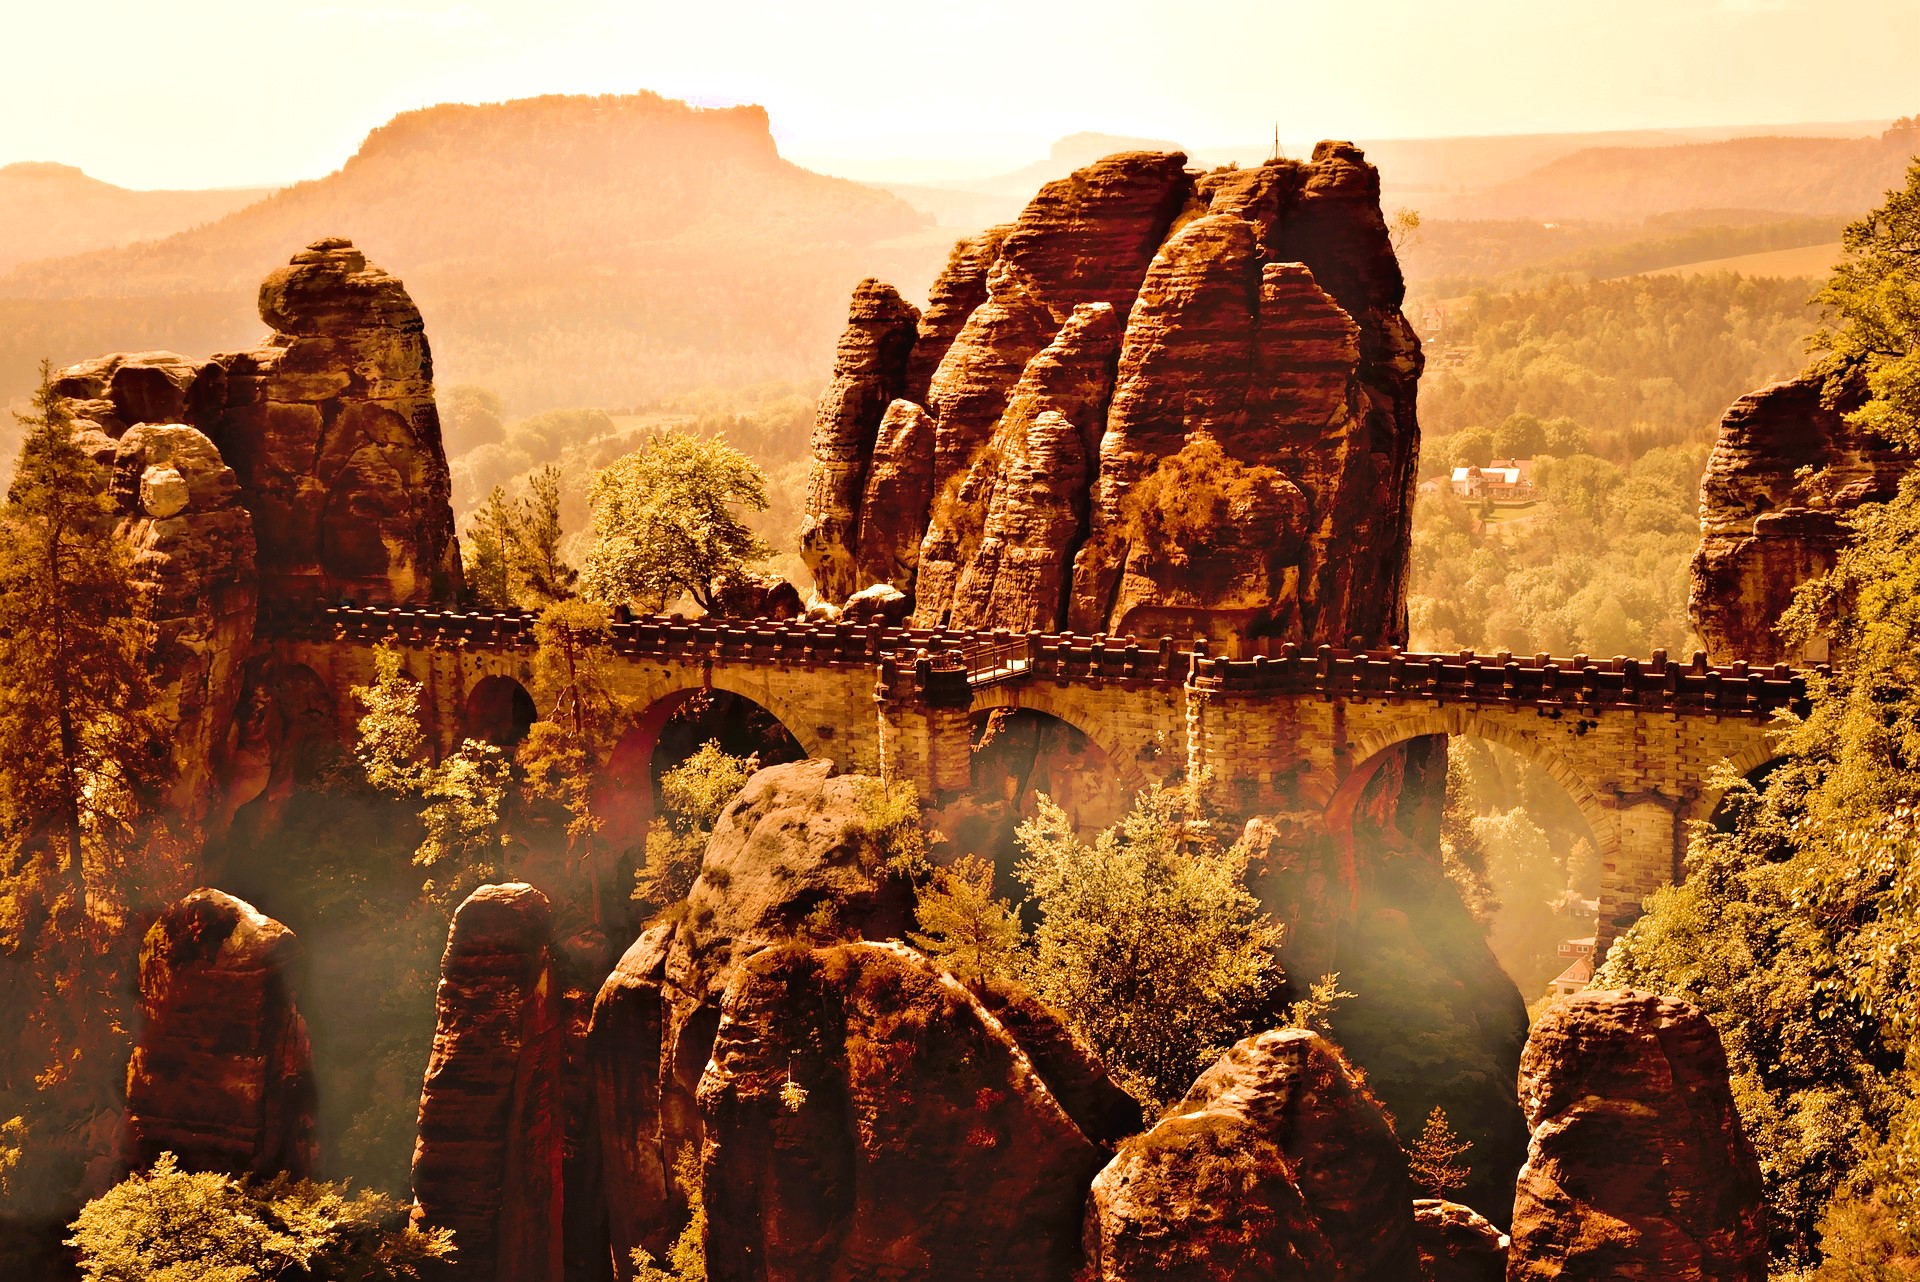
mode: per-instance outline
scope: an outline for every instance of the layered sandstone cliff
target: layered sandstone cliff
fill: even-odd
[[[1848,516],[1860,505],[1892,498],[1911,458],[1846,420],[1865,398],[1860,382],[1842,378],[1835,388],[1818,372],[1760,389],[1736,400],[1726,413],[1700,489],[1701,542],[1692,563],[1689,608],[1694,627],[1716,660],[1764,662],[1829,659],[1824,638],[1792,646],[1775,628],[1800,585],[1830,570],[1852,534]]]
[[[1253,170],[1188,171],[1181,153],[1118,153],[1043,188],[1015,223],[959,246],[917,323],[870,281],[857,290],[832,389],[820,407],[805,553],[824,594],[837,601],[875,581],[909,592],[918,625],[1209,635],[1232,649],[1282,641],[1401,640],[1420,346],[1399,312],[1404,287],[1379,207],[1379,176],[1350,143],[1322,143],[1311,162],[1274,161]]]
[[[267,278],[260,290],[260,314],[273,331],[255,350],[196,359],[168,352],[116,354],[79,363],[57,373],[51,388],[82,446],[109,471],[121,536],[131,547],[141,613],[153,626],[150,666],[172,727],[173,781],[169,809],[191,824],[218,831],[239,805],[285,774],[285,748],[274,714],[288,694],[279,673],[255,652],[259,621],[277,609],[352,600],[366,605],[451,604],[462,587],[447,468],[434,399],[431,358],[419,312],[403,286],[342,239],[316,241]]]

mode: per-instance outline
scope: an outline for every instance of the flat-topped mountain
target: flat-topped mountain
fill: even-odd
[[[222,217],[267,195],[267,189],[171,190],[129,190],[92,177],[72,166],[48,162],[20,162],[0,167],[0,272],[34,260],[115,247],[169,235]]]
[[[225,347],[255,338],[252,284],[293,245],[332,235],[349,238],[401,275],[433,325],[445,380],[485,382],[518,407],[635,401],[682,389],[807,375],[830,353],[847,289],[878,261],[911,271],[915,265],[876,246],[917,231],[925,220],[895,197],[857,183],[818,175],[780,159],[761,108],[700,109],[649,93],[605,97],[555,96],[488,105],[444,105],[404,114],[373,133],[336,173],[290,187],[217,222],[150,243],[35,264],[0,278],[7,327],[0,390],[17,394],[23,374],[44,354],[61,363],[102,347]],[[945,246],[928,243],[904,251],[928,260],[918,271],[929,278]]]

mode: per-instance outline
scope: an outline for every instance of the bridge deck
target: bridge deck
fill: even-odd
[[[1282,644],[1274,654],[1242,659],[1211,657],[1202,642],[1063,634],[921,629],[866,623],[684,618],[674,615],[623,619],[611,626],[613,649],[624,656],[683,662],[733,661],[780,666],[879,664],[965,670],[972,687],[1038,680],[1077,685],[1117,682],[1164,688],[1189,685],[1224,693],[1355,701],[1421,701],[1529,706],[1551,710],[1627,708],[1689,716],[1767,717],[1803,706],[1811,677],[1827,671],[1735,663],[1711,666],[1702,653],[1683,665],[1657,650],[1650,658],[1408,652],[1395,647],[1360,649]],[[392,638],[434,645],[532,649],[534,617],[524,611],[462,612],[424,608],[338,607],[271,615],[261,621],[267,635],[366,644]]]

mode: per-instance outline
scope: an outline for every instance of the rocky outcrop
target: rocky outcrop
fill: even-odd
[[[906,887],[881,874],[861,792],[861,776],[832,776],[832,761],[808,760],[757,771],[716,822],[699,874],[678,917],[645,933],[625,954],[596,997],[587,1050],[595,1078],[615,1265],[623,1278],[631,1276],[628,1252],[639,1245],[661,1256],[686,1205],[674,1171],[684,1153],[699,1151],[705,1129],[694,1097],[721,1018],[721,998],[740,961],[777,940],[899,935],[911,921]]]
[[[854,563],[854,581],[862,586],[885,585],[905,595],[913,590],[919,558],[921,529],[932,498],[934,422],[922,407],[908,400],[894,400],[887,408],[878,427],[859,509],[861,514]]]
[[[258,600],[252,519],[241,503],[238,481],[210,440],[200,430],[177,423],[142,423],[121,434],[112,457],[114,498],[121,514],[119,536],[130,548],[141,613],[151,623],[149,666],[155,682],[156,708],[166,720],[173,766],[168,807],[191,826],[208,820],[238,745],[237,712],[256,623]]]
[[[1509,1236],[1469,1207],[1441,1199],[1421,1199],[1414,1201],[1415,1237],[1421,1265],[1423,1282],[1504,1282],[1507,1271]]]
[[[307,1175],[315,1170],[314,1085],[307,1027],[297,1007],[298,941],[289,929],[231,895],[200,888],[168,908],[148,931],[140,955],[138,1008],[141,1024],[128,1068],[123,1160],[130,1169],[146,1169],[164,1152],[173,1152],[184,1169],[248,1176]]]
[[[1404,1155],[1382,1110],[1337,1054],[1317,1033],[1293,1029],[1266,1032],[1241,1041],[1199,1077],[1187,1095],[1150,1130],[1126,1142],[1094,1181],[1085,1214],[1086,1276],[1096,1282],[1196,1282],[1254,1277],[1399,1282],[1417,1276],[1412,1199]]]
[[[1066,1282],[1076,1265],[1078,1228],[1087,1185],[1107,1152],[1085,1136],[1009,1032],[965,987],[920,955],[898,944],[855,943],[818,949],[798,945],[766,949],[742,963],[727,991],[717,1041],[698,1090],[709,1139],[704,1168],[707,1271],[717,1281],[749,1278],[982,1279]]]
[[[441,1276],[477,1280],[555,1279],[562,1276],[563,1034],[549,903],[541,892],[523,883],[481,886],[459,906],[450,929],[436,998],[437,1026],[421,1095],[413,1168],[414,1222],[453,1230],[457,1255]]]
[[[809,502],[810,520],[856,525],[875,514],[861,565],[914,596],[916,625],[1210,635],[1229,653],[1282,640],[1383,643],[1403,640],[1405,577],[1417,436],[1413,399],[1422,357],[1399,308],[1404,287],[1379,208],[1379,176],[1350,143],[1324,143],[1311,160],[1193,175],[1178,152],[1115,154],[1042,189],[1014,225],[958,247],[921,327],[903,395],[932,419],[930,506],[893,502],[897,487],[876,493],[849,522],[822,496]],[[910,472],[917,501],[922,473],[889,459],[888,473]],[[984,286],[962,325],[953,320]],[[822,586],[832,600],[853,589]],[[921,527],[917,551],[905,532]]]
[[[450,484],[433,392],[431,358],[421,316],[401,282],[367,261],[347,240],[328,238],[315,242],[262,282],[258,309],[273,332],[258,349],[197,360],[164,351],[104,357],[62,370],[52,385],[77,427],[117,440],[139,424],[184,424],[200,430],[239,479],[239,503],[252,516],[261,601],[269,605],[332,603],[348,597],[363,605],[450,603],[462,583],[450,503]]]
[[[1850,513],[1860,505],[1892,498],[1911,458],[1845,420],[1865,397],[1858,380],[1843,380],[1836,395],[1829,397],[1826,377],[1812,374],[1764,388],[1737,399],[1725,415],[1700,488],[1701,542],[1692,562],[1689,607],[1692,624],[1717,662],[1821,661],[1829,658],[1827,638],[1816,638],[1810,647],[1790,646],[1774,629],[1800,585],[1828,571],[1851,536]]]
[[[800,548],[821,594],[836,602],[867,584],[857,581],[853,565],[862,514],[860,503],[882,416],[905,389],[908,359],[921,315],[890,286],[869,278],[855,288],[847,326],[838,345],[833,379],[818,405],[812,440],[814,462],[809,481],[806,512],[800,535]]]
[[[1522,1062],[1518,1086],[1533,1139],[1517,1186],[1508,1277],[1514,1282],[1639,1279],[1667,1282],[1757,1282],[1767,1276],[1767,1239],[1759,1169],[1731,1098],[1726,1057],[1717,1033],[1701,1011],[1682,1001],[1641,992],[1589,990],[1552,1007],[1533,1028]]]
[[[263,600],[313,604],[349,598],[360,604],[416,604],[455,599],[462,579],[450,508],[451,489],[433,391],[431,358],[420,314],[401,282],[377,267],[344,239],[316,241],[262,282],[258,310],[274,332],[260,349],[215,360],[227,370],[228,400],[220,431],[211,434],[241,478],[255,522]]]

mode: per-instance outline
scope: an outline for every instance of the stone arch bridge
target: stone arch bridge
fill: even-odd
[[[1540,763],[1567,790],[1595,834],[1604,871],[1597,944],[1603,951],[1654,889],[1678,878],[1688,821],[1710,817],[1720,797],[1713,780],[1721,763],[1748,774],[1774,758],[1774,714],[1804,704],[1806,674],[1783,666],[1677,664],[1658,651],[1648,660],[1285,648],[1276,655],[1231,660],[1171,642],[1053,634],[957,633],[870,624],[685,620],[670,616],[614,624],[612,677],[639,736],[657,735],[672,708],[696,690],[724,690],[754,701],[783,723],[809,755],[835,759],[841,768],[910,779],[934,803],[969,786],[972,714],[1002,707],[1051,715],[1077,729],[1105,754],[1126,787],[1200,771],[1229,814],[1272,814],[1300,836],[1340,838],[1361,791],[1397,745],[1429,735],[1479,735]],[[371,682],[375,645],[397,645],[410,674],[422,683],[430,734],[441,752],[519,710],[531,721],[532,618],[524,614],[342,607],[262,620],[275,662],[309,669],[332,695],[343,735],[353,726],[350,686]]]

